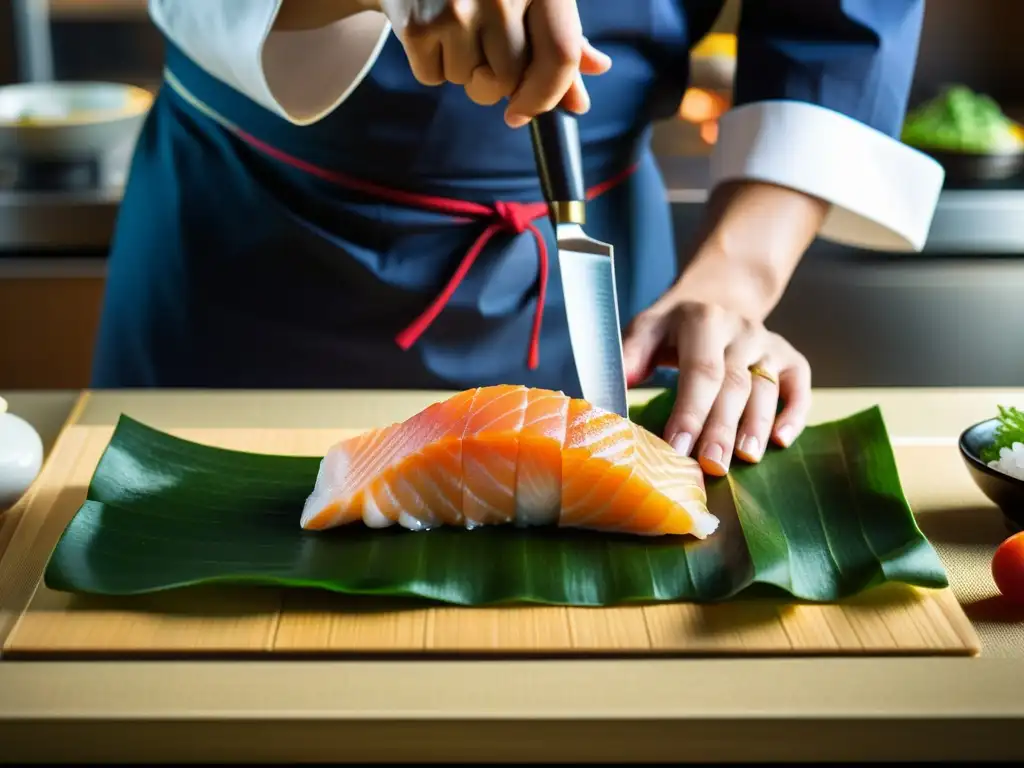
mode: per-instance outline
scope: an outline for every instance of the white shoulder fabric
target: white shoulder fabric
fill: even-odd
[[[371,11],[362,12],[321,29],[306,31],[271,31],[282,0],[149,0],[149,13],[155,25],[179,48],[210,74],[297,126],[315,123],[336,109],[369,72],[391,29],[385,14]]]
[[[840,113],[810,103],[780,100],[749,103],[726,112],[719,121],[719,135],[711,157],[711,187],[729,180],[747,179],[773,183],[813,195],[832,205],[819,235],[824,238],[850,246],[889,251],[920,251],[924,247],[944,180],[944,170],[935,160],[873,128]]]

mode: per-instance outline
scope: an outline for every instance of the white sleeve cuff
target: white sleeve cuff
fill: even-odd
[[[322,29],[297,31],[273,31],[273,25],[283,0],[149,0],[149,11],[154,24],[179,48],[210,74],[269,110],[297,125],[309,125],[331,113],[358,86],[372,66],[392,29],[385,14],[371,11],[361,12]]]
[[[798,190],[828,202],[831,206],[819,234],[823,238],[852,246],[886,251],[920,251],[924,247],[944,180],[944,170],[936,160],[848,116],[810,103],[790,101],[767,101],[748,104],[730,110],[719,120],[719,135],[711,159],[711,188],[725,181],[745,179],[772,183]]]

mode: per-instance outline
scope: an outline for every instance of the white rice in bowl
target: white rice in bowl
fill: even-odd
[[[1024,481],[1024,443],[1020,442],[1014,442],[1010,448],[1004,447],[1000,449],[999,459],[988,462],[988,466],[1002,473],[1014,478]]]

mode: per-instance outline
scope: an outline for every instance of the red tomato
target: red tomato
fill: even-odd
[[[1011,602],[1024,605],[1024,532],[1020,532],[1005,540],[997,549],[992,560],[991,570],[996,585],[1004,597]]]

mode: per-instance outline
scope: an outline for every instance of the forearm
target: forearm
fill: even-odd
[[[328,26],[340,20],[368,10],[380,10],[379,0],[283,0],[281,7],[275,19],[274,29],[278,31],[294,31],[318,29]]]
[[[817,234],[829,209],[828,203],[797,191],[762,182],[740,181],[725,183],[717,187],[706,205],[704,220],[692,251],[693,257],[683,270],[674,290],[683,298],[718,304],[750,319],[763,322],[778,303],[803,255]]]

